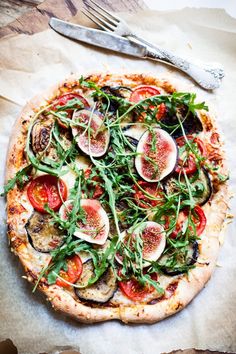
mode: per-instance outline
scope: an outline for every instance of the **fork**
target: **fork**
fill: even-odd
[[[130,28],[125,21],[111,13],[93,0],[83,0],[86,7],[83,8],[82,13],[92,21],[101,29],[108,32],[112,32],[128,39],[132,42],[144,44],[147,48],[148,52],[148,57],[152,59],[161,61],[171,65],[186,73],[196,81],[199,85],[205,89],[211,90],[219,87],[221,80],[224,76],[224,72],[222,68],[213,64],[197,64],[182,58],[167,50],[154,45],[137,36]]]

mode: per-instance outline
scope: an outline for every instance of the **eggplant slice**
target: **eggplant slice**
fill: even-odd
[[[105,93],[119,98],[124,98],[129,99],[130,95],[132,91],[129,87],[121,86],[104,86],[100,89]],[[119,107],[119,102],[111,98],[110,103],[109,111],[113,113],[116,112]],[[102,101],[102,103],[107,103],[107,100],[103,98]]]
[[[177,112],[181,119],[185,132],[186,135],[191,134],[198,133],[204,130],[201,122],[197,114],[193,114],[192,112],[189,112],[188,116],[185,118],[186,115],[188,110],[188,106],[183,105],[177,108]],[[173,112],[167,111],[166,115],[159,121],[169,127],[168,128],[164,126],[163,125],[163,129],[168,130],[168,131],[172,137],[176,139],[177,138],[183,135],[183,134],[182,130],[180,126],[175,129],[175,125],[179,125],[179,121],[175,112]]]
[[[36,120],[35,124],[33,126],[31,134],[31,140],[33,152],[36,154],[40,153],[46,150],[50,141],[50,137],[52,128],[54,123],[54,120],[52,116],[48,115],[47,117],[43,116],[42,115],[40,119]]]
[[[41,214],[35,211],[30,218],[25,226],[28,236],[29,241],[36,251],[44,253],[47,253],[57,248],[63,244],[64,240],[64,236],[62,231],[53,223],[52,224],[53,218],[48,214]]]
[[[193,198],[196,203],[196,204],[201,206],[207,203],[209,200],[212,194],[212,184],[208,172],[203,168],[200,170],[190,178],[190,182],[192,193]],[[177,182],[177,178],[171,177],[163,183],[163,187],[166,194],[170,195],[179,191],[176,182]],[[181,183],[186,184],[185,179],[183,175],[180,180]],[[187,185],[186,186],[186,191],[188,190]]]
[[[162,267],[161,270],[165,275],[174,276],[186,273],[185,266],[193,266],[197,261],[199,254],[199,248],[198,243],[199,242],[195,241],[189,251],[189,256],[188,260],[186,264],[180,264],[175,266],[177,267],[170,269],[166,267]]]
[[[110,266],[99,280],[93,284],[84,288],[75,288],[75,293],[81,300],[86,301],[92,301],[98,303],[105,303],[111,299],[117,289],[116,277],[113,270]],[[89,260],[83,264],[83,270],[82,274],[80,278],[75,285],[85,286],[91,278],[94,277],[94,268],[92,260]]]

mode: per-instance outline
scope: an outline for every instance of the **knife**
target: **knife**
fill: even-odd
[[[65,36],[82,42],[100,47],[106,49],[125,54],[137,57],[145,58],[147,54],[147,50],[145,45],[133,43],[132,44],[129,40],[114,34],[91,28],[88,28],[80,25],[74,24],[69,23],[55,18],[51,18],[49,22],[50,26],[57,32]]]
[[[211,90],[219,87],[221,80],[224,75],[222,68],[213,68],[208,65],[202,66],[204,65],[195,64],[179,57],[163,49],[158,49],[157,47],[145,45],[138,42],[131,41],[114,33],[102,31],[97,29],[89,28],[79,25],[63,21],[52,17],[49,22],[50,26],[57,32],[65,36],[85,43],[128,55],[145,59],[158,60],[173,66],[186,73],[191,77],[204,89]]]

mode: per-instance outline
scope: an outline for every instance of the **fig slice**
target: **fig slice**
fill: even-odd
[[[178,151],[176,144],[174,140],[165,130],[158,128],[153,128],[152,130],[148,130],[144,132],[139,141],[136,152],[138,153],[135,159],[135,164],[137,171],[141,177],[145,180],[149,182],[157,182],[163,179],[171,173],[174,169],[177,161]]]
[[[148,221],[143,223],[140,227],[136,228],[131,235],[127,233],[123,234],[123,241],[125,245],[129,245],[130,249],[135,251],[135,237],[140,236],[143,242],[143,246],[142,255],[145,261],[143,266],[146,267],[150,265],[149,261],[155,261],[159,259],[165,248],[166,242],[166,235],[163,226],[155,222],[151,221]],[[121,264],[123,260],[122,254],[117,253],[115,257],[117,261]]]
[[[103,156],[106,152],[108,148],[110,137],[109,131],[105,126],[103,116],[100,112],[96,111],[92,112],[91,110],[87,109],[83,109],[75,113],[73,117],[73,122],[79,124],[72,127],[72,133],[75,138],[77,143],[79,147],[84,153],[93,157],[99,157]]]
[[[83,220],[78,220],[76,230],[73,235],[90,243],[102,245],[106,242],[109,232],[109,219],[107,214],[98,200],[90,199],[81,199],[80,205],[84,213]],[[60,209],[59,213],[62,219],[66,220],[68,216],[68,212],[72,211],[73,205],[73,201],[70,200],[65,202]]]

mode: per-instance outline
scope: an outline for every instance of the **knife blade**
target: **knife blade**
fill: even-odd
[[[89,44],[97,46],[102,48],[129,55],[137,57],[145,58],[147,53],[147,48],[143,45],[138,43],[130,42],[129,40],[114,34],[91,28],[88,28],[80,25],[69,23],[65,21],[60,20],[56,18],[51,18],[49,22],[50,26],[57,32],[67,37]]]
[[[190,76],[194,80],[203,88],[208,90],[212,90],[219,87],[221,80],[224,75],[224,73],[221,67],[217,65],[199,63],[195,63],[186,59],[180,57],[165,49],[154,46],[149,46],[144,44],[139,41],[138,42],[124,38],[113,33],[103,31],[89,28],[79,25],[66,22],[55,18],[51,18],[49,23],[52,28],[59,33],[67,37],[89,44],[117,52],[145,59],[150,59],[156,61],[160,61],[173,66]]]

